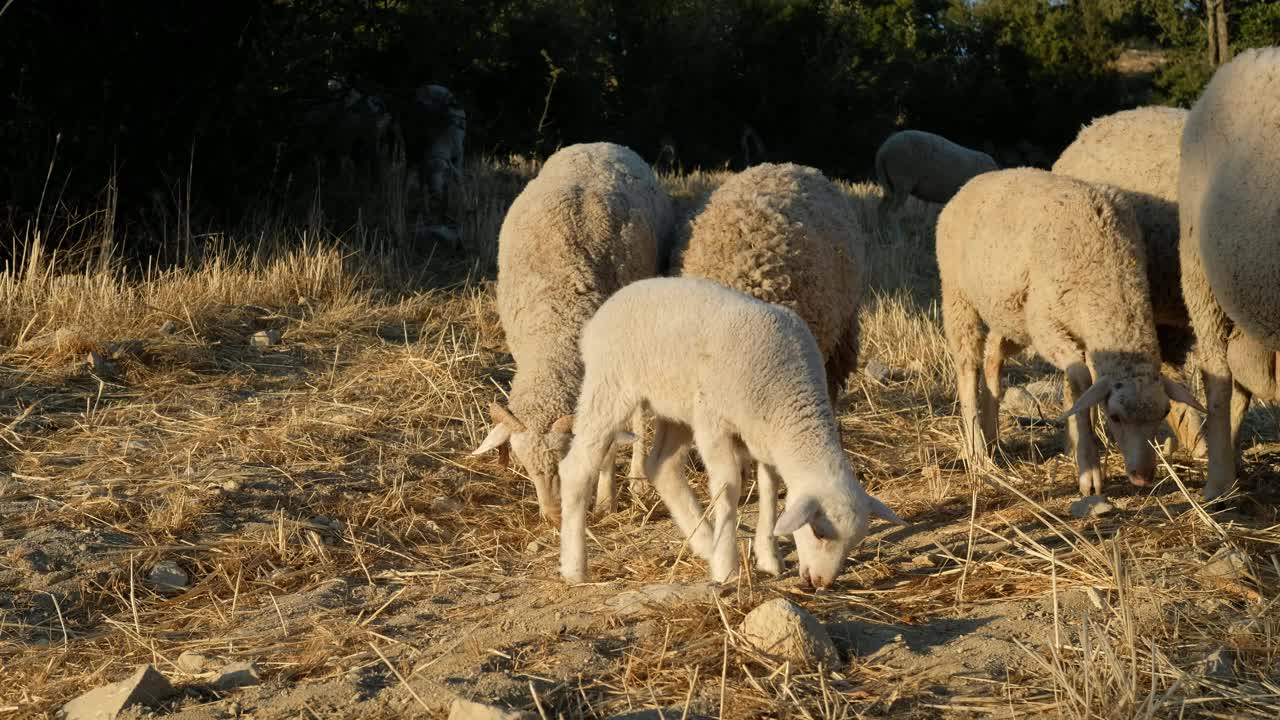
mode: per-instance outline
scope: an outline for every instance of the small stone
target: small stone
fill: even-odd
[[[207,672],[212,661],[208,656],[194,651],[185,651],[177,659],[176,664],[182,671],[195,675]]]
[[[159,328],[159,332],[164,335],[173,335],[177,333],[178,329],[178,325],[173,320],[169,319],[164,321]]]
[[[125,680],[98,688],[83,694],[64,705],[60,713],[64,720],[113,720],[126,708],[136,704],[157,705],[176,692],[169,681],[151,665],[140,666],[135,673]]]
[[[912,560],[912,564],[921,567],[931,567],[935,564],[933,558],[928,554],[922,554],[915,556]]]
[[[433,500],[430,505],[431,510],[438,513],[452,513],[461,510],[463,506],[463,502],[458,498],[451,496],[442,496]]]
[[[1248,557],[1236,548],[1225,547],[1212,556],[1199,571],[1202,577],[1213,580],[1231,582],[1240,582],[1250,577]]]
[[[153,566],[147,577],[150,583],[163,590],[181,590],[187,587],[189,580],[187,573],[173,560],[162,560]]]
[[[122,446],[125,452],[140,452],[154,449],[156,444],[152,441],[143,439],[132,439],[124,442]]]
[[[1206,676],[1223,681],[1231,681],[1235,679],[1234,664],[1235,656],[1234,652],[1227,648],[1219,648],[1205,658],[1201,665]]]
[[[510,710],[465,700],[461,698],[455,698],[450,707],[449,720],[524,720],[531,717],[528,713]]]
[[[863,369],[864,374],[881,384],[887,384],[893,379],[893,371],[887,366],[877,360],[870,360]]]
[[[251,341],[253,345],[261,347],[266,347],[278,345],[281,340],[281,335],[279,331],[275,329],[267,329],[257,332],[252,336]]]
[[[228,479],[222,482],[220,488],[227,493],[235,493],[241,491],[242,485],[237,479],[231,478],[233,479]]]
[[[530,554],[534,554],[538,553],[542,551],[542,544],[535,540],[529,543],[526,547],[526,552]]]
[[[500,593],[495,592],[493,593],[488,593],[482,597],[482,601],[487,604],[491,604],[499,602],[501,599]]]
[[[259,669],[254,662],[234,662],[221,669],[212,684],[220,690],[228,691],[243,687],[261,684]]]
[[[783,598],[777,598],[759,606],[747,614],[740,629],[745,639],[759,650],[767,654],[810,665],[824,664],[830,667],[840,663],[839,655],[824,626],[814,617],[801,607]]]
[[[1000,408],[1003,413],[1013,416],[1039,418],[1045,416],[1040,404],[1034,395],[1022,387],[1015,386],[1006,389],[1001,400]]]
[[[1095,495],[1080,498],[1071,504],[1070,512],[1075,518],[1101,517],[1114,511],[1116,507],[1103,496]]]
[[[621,616],[630,617],[659,612],[690,602],[713,602],[717,589],[709,583],[684,584],[680,583],[650,584],[637,590],[627,591],[605,601],[605,605]]]
[[[115,365],[109,361],[102,355],[95,351],[90,351],[86,358],[86,363],[92,372],[98,375],[107,376],[113,375],[116,369]]]

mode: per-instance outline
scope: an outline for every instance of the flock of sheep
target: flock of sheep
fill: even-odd
[[[637,493],[650,480],[694,552],[708,562],[713,580],[725,581],[737,571],[736,512],[748,463],[756,463],[760,505],[754,545],[756,567],[773,575],[783,571],[775,536],[794,536],[801,580],[818,588],[831,584],[874,516],[901,524],[899,516],[863,489],[843,449],[833,403],[859,355],[858,307],[867,275],[864,229],[849,200],[820,171],[792,164],[763,164],[734,175],[681,222],[651,168],[631,150],[609,142],[568,146],[553,155],[510,207],[499,236],[497,308],[517,368],[507,404],[490,404],[493,427],[473,455],[497,449],[504,465],[512,449],[534,484],[542,514],[561,525],[561,575],[572,584],[588,579],[584,533],[589,501],[602,513],[615,508],[614,455],[620,446],[634,442],[629,476]],[[1104,474],[1090,416],[1099,406],[1136,486],[1153,482],[1155,429],[1168,418],[1186,446],[1195,448],[1200,416],[1203,412],[1209,468],[1204,497],[1215,500],[1232,486],[1239,427],[1251,396],[1280,399],[1276,362],[1280,333],[1280,47],[1247,51],[1219,69],[1191,111],[1144,107],[1100,119],[1084,129],[1051,170],[998,168],[991,158],[927,133],[907,131],[889,138],[875,158],[889,213],[909,194],[946,204],[937,221],[937,257],[942,283],[944,328],[956,377],[968,460],[981,468],[995,444],[1002,361],[1027,346],[1067,374],[1069,408],[1065,413],[1083,495],[1102,493]],[[686,477],[686,457],[692,444],[706,465],[711,499],[710,527]],[[1177,379],[1194,344],[1206,392],[1205,406]],[[654,419],[652,450],[643,452],[644,414]],[[777,516],[778,478],[788,484],[785,511]]]

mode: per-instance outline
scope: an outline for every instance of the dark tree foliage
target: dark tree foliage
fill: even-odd
[[[1090,117],[1119,109],[1114,61],[1122,41],[1186,49],[1188,62],[1167,67],[1161,80],[1165,98],[1186,104],[1208,76],[1189,60],[1192,45],[1203,59],[1202,0],[751,0],[19,0],[0,19],[0,198],[11,225],[20,229],[41,204],[79,210],[100,207],[109,178],[116,178],[123,236],[145,235],[150,211],[190,189],[196,215],[210,222],[233,222],[248,213],[296,211],[314,191],[323,136],[305,121],[334,76],[365,94],[376,94],[399,119],[410,157],[427,141],[413,101],[415,88],[429,81],[447,86],[462,100],[468,114],[468,153],[549,153],[562,144],[605,139],[625,143],[652,160],[665,137],[673,140],[684,166],[741,165],[741,129],[750,124],[764,140],[770,159],[813,164],[834,175],[865,176],[877,145],[894,129],[916,126],[974,146],[1032,143],[1052,157]],[[1280,29],[1276,2],[1228,0],[1235,42],[1263,44]]]

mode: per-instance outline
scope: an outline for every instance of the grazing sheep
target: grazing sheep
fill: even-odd
[[[507,442],[533,481],[543,516],[554,520],[559,512],[557,464],[570,443],[568,434],[557,419],[571,414],[583,373],[577,343],[583,325],[607,297],[628,283],[657,274],[670,251],[673,217],[671,201],[647,164],[630,149],[609,142],[571,145],[550,156],[540,172],[515,199],[500,228],[496,298],[500,320],[517,367],[507,408],[495,403],[490,406],[493,428],[472,455],[498,448],[504,462]],[[617,502],[613,490],[613,449],[600,468],[598,509],[612,509]],[[643,472],[643,447],[637,442],[631,461],[632,489],[639,490],[636,478]],[[638,413],[635,420],[638,435],[644,419]]]
[[[1107,422],[1124,456],[1130,481],[1140,486],[1151,483],[1155,462],[1150,440],[1169,409],[1169,398],[1196,405],[1194,397],[1182,386],[1162,375],[1140,231],[1133,209],[1114,190],[1037,169],[1023,168],[985,173],[966,184],[940,213],[937,229],[937,250],[943,297],[944,327],[956,373],[969,457],[986,460],[997,435],[1000,372],[1004,358],[1029,345],[1067,375],[1071,440],[1075,449],[1080,490],[1083,495],[1101,494],[1104,476],[1090,419],[1092,405],[1105,402]]]
[[[466,124],[466,113],[452,92],[441,85],[427,84],[417,88],[415,100],[422,113],[422,160],[419,173],[428,191],[428,205],[435,221],[452,224],[457,222],[457,199],[463,171]]]
[[[1280,47],[1246,50],[1218,69],[1190,112],[1182,138],[1179,183],[1180,249],[1184,295],[1196,335],[1207,404],[1208,475],[1203,495],[1210,501],[1230,490],[1235,481],[1235,452],[1240,422],[1253,394],[1268,399],[1280,399],[1276,356],[1280,348],[1280,134]]]
[[[736,506],[741,492],[741,465],[747,456],[761,464],[761,508],[756,530],[756,563],[768,573],[781,571],[774,535],[795,535],[802,579],[818,588],[828,586],[839,573],[846,555],[865,535],[872,514],[900,524],[898,516],[862,488],[840,444],[817,343],[803,320],[788,308],[756,299],[708,280],[695,278],[655,278],[632,283],[607,300],[582,330],[581,349],[585,372],[572,426],[576,434],[559,468],[562,481],[561,574],[570,582],[586,582],[585,516],[590,477],[602,461],[612,440],[637,408],[646,407],[655,417],[655,440],[645,468],[681,532],[690,540],[692,550],[709,561],[712,578],[723,582],[737,570]],[[706,464],[714,506],[714,532],[701,522],[702,510],[683,473],[690,439]],[[788,485],[786,509],[775,521],[778,474]]]
[[[1194,339],[1186,306],[1183,302],[1178,251],[1178,211],[1177,200],[1180,142],[1188,111],[1176,108],[1149,106],[1119,112],[1093,120],[1053,164],[1052,172],[1090,182],[1112,185],[1124,192],[1136,211],[1147,252],[1148,281],[1152,292],[1152,309],[1166,371],[1175,372],[1175,366],[1184,366]],[[1206,449],[1201,431],[1202,417],[1186,405],[1174,405],[1168,420],[1182,446],[1200,456]]]
[[[679,267],[680,275],[710,279],[764,301],[781,304],[797,312],[815,335],[824,363],[833,406],[848,374],[856,369],[859,337],[858,312],[865,262],[865,232],[848,198],[818,170],[793,164],[761,164],[733,176],[716,190],[682,234],[672,267]]]
[[[910,194],[928,202],[945,203],[971,178],[998,168],[996,161],[986,153],[961,146],[939,135],[917,130],[902,130],[889,136],[878,149],[875,158],[876,177],[885,196],[878,210],[881,226],[885,225],[888,215],[901,207]]]

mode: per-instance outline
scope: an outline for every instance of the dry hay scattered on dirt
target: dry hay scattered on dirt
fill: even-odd
[[[863,358],[877,370],[853,376],[840,408],[847,448],[866,485],[912,523],[907,529],[878,524],[833,590],[807,593],[795,579],[793,551],[781,580],[744,571],[736,585],[661,607],[619,609],[618,596],[661,582],[690,588],[706,580],[706,566],[688,559],[657,498],[623,498],[621,511],[589,525],[593,584],[569,590],[557,576],[557,533],[539,521],[531,485],[493,460],[467,456],[485,428],[484,406],[507,386],[513,370],[492,305],[491,270],[436,255],[423,268],[315,242],[267,260],[223,256],[194,269],[127,280],[114,270],[61,276],[39,259],[0,281],[0,438],[0,718],[50,716],[70,698],[151,664],[179,689],[154,713],[175,718],[444,717],[454,695],[546,717],[1274,717],[1280,710],[1280,540],[1274,423],[1266,409],[1253,412],[1241,512],[1210,516],[1197,505],[1204,464],[1170,456],[1154,492],[1130,490],[1111,459],[1113,513],[1078,521],[1067,512],[1077,487],[1057,426],[1005,416],[1002,466],[993,476],[971,477],[961,466],[950,374],[940,330],[931,234],[938,208],[910,201],[899,236],[878,235],[871,254],[875,292],[864,312]],[[740,627],[746,612],[782,596],[823,621],[841,660],[818,669],[777,661],[745,643]],[[531,168],[511,172],[478,166],[469,187],[464,242],[471,256],[491,259],[501,215]],[[198,652],[214,664],[254,661],[263,684],[224,692],[179,655]],[[680,206],[689,209],[723,174],[668,178]],[[1024,356],[1009,364],[1010,383],[1048,376],[1047,366]],[[878,191],[859,184],[846,188],[872,224]],[[168,589],[154,583],[156,565],[176,566],[187,581]],[[255,345],[254,334],[278,330],[279,343]],[[748,543],[755,499],[749,496],[742,537]]]

